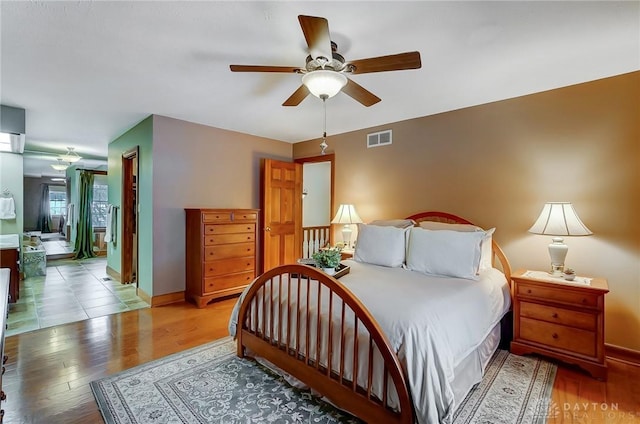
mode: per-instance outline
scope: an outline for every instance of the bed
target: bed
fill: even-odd
[[[284,265],[265,272],[246,289],[236,305],[230,323],[230,331],[237,339],[237,355],[258,358],[288,378],[311,388],[336,406],[368,422],[401,423],[430,423],[451,421],[456,407],[472,387],[480,381],[485,367],[500,342],[500,321],[510,307],[510,265],[504,254],[489,232],[463,235],[467,230],[434,231],[432,222],[478,228],[465,219],[442,212],[426,212],[407,217],[416,224],[405,229],[403,266],[383,266],[365,258],[366,248],[364,231],[360,237],[354,260],[343,261],[352,271],[338,281],[315,268],[304,265]],[[467,278],[445,276],[430,276],[416,270],[416,248],[411,246],[423,237],[462,237],[481,241],[480,246],[488,250],[489,265]],[[361,230],[398,234],[398,230],[364,226]],[[390,222],[389,228],[399,228]]]

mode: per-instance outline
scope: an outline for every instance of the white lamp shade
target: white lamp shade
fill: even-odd
[[[363,222],[355,210],[354,206],[351,204],[341,204],[335,216],[331,222],[333,224],[348,224],[361,223]]]
[[[551,269],[550,273],[555,276],[560,276],[564,268],[564,262],[568,251],[568,247],[561,236],[582,236],[591,235],[592,233],[582,222],[579,218],[572,204],[568,202],[550,202],[545,204],[537,220],[529,230],[531,233],[556,236],[552,238],[552,243],[548,245],[548,249],[551,260]]]
[[[325,96],[329,98],[334,96],[347,84],[347,79],[345,75],[336,71],[326,70],[316,70],[303,75],[302,82],[313,95],[319,98]]]
[[[573,206],[570,202],[550,202],[545,204],[538,218],[529,230],[532,233],[545,235],[564,236],[584,236],[593,234],[579,218]]]

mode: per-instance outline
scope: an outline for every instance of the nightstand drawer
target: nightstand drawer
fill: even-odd
[[[537,320],[521,317],[520,320],[520,338],[539,343],[552,348],[560,349],[569,351],[592,357],[596,357],[596,333]]]
[[[591,313],[575,311],[561,308],[522,301],[520,304],[520,316],[569,326],[591,331],[596,331],[597,327],[597,316]]]
[[[583,306],[598,307],[598,302],[599,294],[565,289],[559,289],[556,285],[552,286],[550,285],[546,287],[542,285],[529,284],[525,282],[518,282],[516,295],[529,297],[538,298],[546,302],[550,301]]]

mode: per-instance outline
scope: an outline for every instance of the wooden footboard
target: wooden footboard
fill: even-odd
[[[351,413],[367,422],[412,423],[414,415],[411,398],[400,362],[377,323],[359,300],[338,281],[315,268],[303,265],[285,265],[267,271],[254,282],[243,299],[238,318],[238,356],[254,355],[265,359],[324,395],[336,406]]]

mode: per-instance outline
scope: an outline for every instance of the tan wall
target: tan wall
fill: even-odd
[[[291,161],[292,155],[292,144],[155,115],[153,115],[153,296],[182,291],[185,287],[185,208],[259,208],[260,160],[266,158]]]
[[[579,275],[601,276],[608,279],[610,292],[606,299],[606,342],[640,351],[640,71],[620,76],[522,97],[328,137],[329,151],[335,152],[336,176],[335,203],[353,203],[363,220],[403,217],[424,210],[441,210],[457,214],[485,227],[497,226],[496,239],[506,251],[513,268],[547,269],[549,263],[547,247],[550,237],[531,234],[527,232],[546,201],[571,201],[585,224],[593,231],[594,236],[565,238],[570,250],[565,264],[576,269]],[[366,133],[393,129],[393,145],[366,149]],[[318,155],[318,140],[294,144],[294,158]]]

